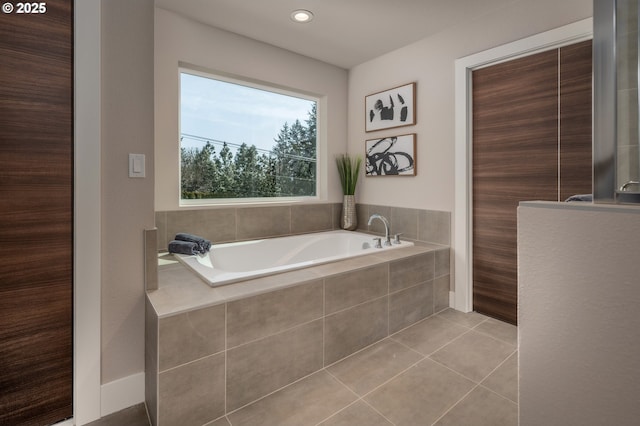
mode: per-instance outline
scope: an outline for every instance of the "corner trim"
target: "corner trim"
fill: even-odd
[[[100,417],[101,323],[101,180],[100,111],[101,17],[101,0],[74,0],[74,9],[74,190],[74,371],[73,386],[74,390],[73,417],[74,424],[83,425]]]

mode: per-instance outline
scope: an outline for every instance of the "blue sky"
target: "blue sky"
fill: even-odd
[[[273,146],[275,138],[286,121],[290,125],[298,118],[304,125],[314,101],[284,95],[184,73],[181,73],[181,133],[190,134],[240,144],[244,142],[262,149],[269,149]],[[182,146],[197,146],[185,139]],[[216,153],[221,148],[216,147]]]

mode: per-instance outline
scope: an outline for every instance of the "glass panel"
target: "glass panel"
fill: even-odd
[[[243,83],[219,79],[215,77],[181,72],[180,118],[181,184],[181,200],[188,200],[243,199],[315,197],[317,193],[317,176],[316,117],[317,101],[274,89],[270,90]]]
[[[617,126],[617,188],[619,193],[640,193],[640,148],[639,141],[638,74],[638,0],[616,0],[616,48],[617,112],[616,116]]]

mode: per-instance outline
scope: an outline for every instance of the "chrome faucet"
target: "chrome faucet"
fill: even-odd
[[[372,223],[374,219],[378,219],[382,221],[385,227],[385,240],[384,245],[386,246],[390,246],[392,245],[390,237],[390,232],[389,230],[390,226],[388,220],[383,216],[378,214],[374,214],[369,218],[368,225],[369,227]]]

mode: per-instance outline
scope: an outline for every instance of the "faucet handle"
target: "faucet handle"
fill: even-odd
[[[382,248],[381,239],[381,237],[375,237],[373,239],[375,243],[374,247],[377,248]]]
[[[402,233],[398,233],[394,235],[393,243],[396,244],[401,244],[400,235],[401,237]]]

